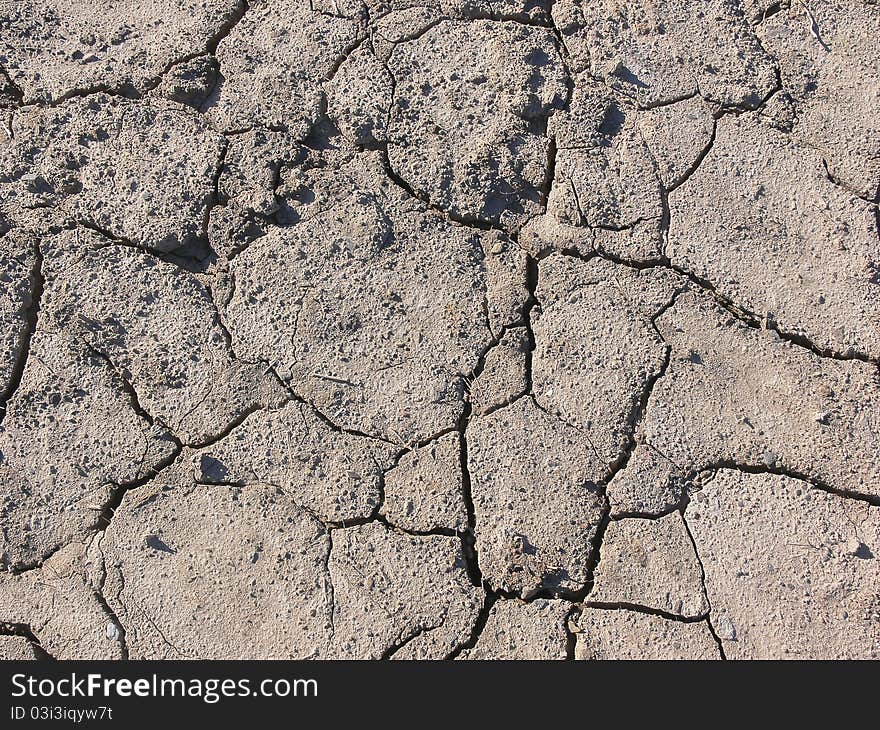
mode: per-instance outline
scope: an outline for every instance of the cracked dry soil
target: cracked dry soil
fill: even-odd
[[[880,658],[880,53],[880,5],[874,0],[107,0],[0,0],[0,655],[9,658]]]

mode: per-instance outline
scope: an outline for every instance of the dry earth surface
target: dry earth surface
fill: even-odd
[[[0,0],[0,656],[74,658],[356,658],[559,659],[880,658],[880,3],[858,0]]]

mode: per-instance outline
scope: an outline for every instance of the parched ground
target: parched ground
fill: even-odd
[[[880,3],[862,0],[0,0],[0,656],[74,658],[568,658],[880,658]]]

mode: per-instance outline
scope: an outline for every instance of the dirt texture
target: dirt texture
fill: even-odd
[[[0,0],[0,659],[880,659],[880,3],[865,0]]]

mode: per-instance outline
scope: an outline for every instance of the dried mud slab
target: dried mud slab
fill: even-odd
[[[612,99],[604,88],[587,82],[574,93],[568,111],[554,120],[551,128],[557,141],[554,184],[547,202],[549,224],[553,230],[549,243],[560,237],[581,254],[588,254],[594,248],[630,260],[651,260],[659,257],[662,249],[663,190],[656,162],[639,127],[640,113]],[[565,226],[573,226],[578,233],[565,233]]]
[[[84,343],[72,342],[55,333],[45,320],[33,336],[21,381],[9,402],[0,430],[0,482],[4,487],[0,509],[3,518],[2,561],[4,567],[18,568],[35,564],[63,545],[79,540],[102,525],[101,514],[117,487],[143,479],[175,453],[175,445],[164,430],[136,411],[126,384],[105,361],[91,353]]]
[[[413,190],[457,219],[498,223],[515,231],[529,216],[541,212],[545,197],[548,142],[542,135],[549,114],[563,105],[569,93],[554,38],[549,30],[508,22],[475,21],[467,23],[441,22],[414,40],[397,44],[388,63],[395,80],[394,105],[391,110],[388,155],[392,170]]]
[[[625,610],[586,609],[577,617],[575,630],[576,640],[575,658],[581,660],[705,660],[721,658],[717,645],[706,622],[686,623],[649,614]]]
[[[600,560],[595,570],[594,585],[589,595],[588,604],[623,604],[640,607],[684,618],[694,619],[705,616],[709,611],[702,584],[702,570],[680,513],[674,512],[664,517],[656,519],[629,518],[611,521],[606,529],[602,544]]]
[[[240,0],[149,0],[114,2],[107,0],[85,4],[75,0],[1,0],[0,10],[4,22],[0,28],[0,56],[3,68],[20,91],[25,102],[57,102],[66,97],[104,89],[128,93],[141,93],[155,85],[162,74],[178,62],[194,55],[207,53],[214,37],[218,36],[243,13],[245,3]]]
[[[372,17],[376,17],[375,26],[377,33],[382,35],[387,42],[395,43],[406,37],[418,35],[444,18],[468,20],[473,19],[515,20],[525,24],[541,25],[549,22],[548,4],[546,0],[365,0],[365,4],[370,8]]]
[[[843,354],[859,353],[876,358],[880,353],[880,287],[876,282],[876,267],[880,254],[876,209],[828,180],[819,152],[792,142],[788,136],[751,117],[726,117],[719,121],[714,145],[695,173],[669,197],[671,221],[667,252],[672,262],[713,283],[718,293],[780,330],[809,340],[824,351]]]
[[[554,183],[547,197],[547,214],[533,218],[521,229],[521,243],[538,259],[551,250],[590,257],[594,252],[615,260],[640,264],[656,264],[665,261],[665,236],[668,225],[667,195],[691,175],[713,143],[716,111],[697,96],[653,109],[639,109],[589,78],[580,78],[567,109],[551,118],[548,130],[555,140]]]
[[[642,271],[616,265],[601,259],[583,262],[571,257],[554,255],[542,261],[536,295],[542,309],[532,317],[535,341],[532,363],[533,390],[536,401],[566,422],[582,430],[599,458],[609,466],[620,458],[632,437],[633,420],[644,392],[664,369],[668,349],[653,323],[653,319],[671,300],[683,283],[675,274],[662,269]]]
[[[6,400],[11,393],[23,360],[22,352],[27,346],[27,338],[31,325],[29,320],[37,284],[36,242],[33,237],[16,230],[12,230],[0,235],[0,328],[0,424],[5,410]]]
[[[35,652],[34,646],[30,640],[23,636],[11,635],[4,635],[0,637],[0,660],[5,661],[23,661],[34,660],[39,658]]]
[[[257,126],[286,129],[299,138],[304,138],[319,115],[321,102],[321,83],[328,78],[359,38],[359,24],[355,18],[344,17],[340,12],[321,12],[308,0],[281,2],[277,0],[255,0],[229,34],[221,39],[215,52],[221,71],[214,97],[207,103],[208,113],[215,126],[223,132],[239,131]]]
[[[568,637],[566,631],[566,621],[572,607],[567,602],[555,600],[550,601],[541,599],[528,603],[514,599],[497,601],[490,610],[487,622],[473,648],[463,651],[457,658],[471,660],[559,660],[567,658]]]
[[[838,659],[877,658],[880,653],[880,577],[876,555],[880,547],[880,511],[877,507],[823,492],[802,481],[780,475],[744,473],[723,468],[695,497],[684,513],[706,572],[706,587],[716,632],[728,658],[819,658]]]
[[[471,375],[492,338],[489,327],[502,327],[519,314],[515,302],[526,299],[525,276],[518,282],[502,262],[521,259],[516,246],[497,248],[498,235],[454,225],[420,206],[381,176],[377,158],[365,154],[340,169],[320,167],[307,171],[295,187],[293,178],[286,183],[297,222],[258,238],[229,262],[235,290],[222,310],[236,354],[246,360],[267,362],[301,395],[338,426],[406,445],[423,441],[455,426],[464,409],[464,378]]]
[[[149,94],[157,98],[165,99],[183,104],[200,111],[207,101],[217,82],[219,68],[215,58],[209,56],[198,56],[182,61],[168,69],[161,81]]]
[[[607,491],[612,517],[637,516],[661,516],[669,512],[679,505],[685,490],[687,472],[660,453],[648,444],[637,442],[624,469],[620,470],[608,484]]]
[[[170,429],[177,438],[189,445],[201,445],[225,433],[229,427],[260,406],[280,403],[285,390],[264,366],[238,361],[232,353],[209,290],[195,276],[148,253],[114,243],[87,229],[63,232],[43,243],[46,287],[41,309],[54,326],[86,345],[97,356],[104,359],[134,393],[138,408]]]
[[[605,470],[583,432],[544,412],[529,398],[522,398],[510,406],[472,420],[466,435],[468,442],[468,463],[476,522],[476,544],[483,576],[493,588],[517,592],[527,598],[542,590],[576,593],[585,586],[597,527],[603,513],[605,501],[599,483]]]
[[[855,360],[845,361],[822,358],[805,349],[777,339],[772,333],[748,327],[705,297],[686,292],[657,322],[659,331],[672,348],[669,367],[652,392],[643,424],[644,440],[681,469],[692,474],[711,466],[741,466],[754,469],[770,469],[804,476],[841,492],[878,496],[880,492],[880,426],[877,405],[880,387],[876,366]]]
[[[696,96],[676,103],[639,111],[636,118],[636,124],[657,166],[657,173],[664,188],[673,189],[683,182],[696,168],[714,140],[715,130],[715,117],[711,105]]]
[[[403,455],[395,467],[384,474],[384,498],[381,513],[392,525],[408,531],[427,532],[434,530],[450,530],[463,533],[467,528],[467,508],[464,500],[460,434],[454,432],[443,436],[432,442]]]
[[[190,485],[184,483],[155,488],[149,495],[138,491],[118,509],[100,544],[106,575],[103,591],[108,603],[126,630],[126,641],[131,659],[305,658],[322,654],[330,635],[332,591],[325,572],[331,541],[324,526],[295,504],[279,487],[258,485],[241,487]]]
[[[341,523],[370,517],[378,508],[382,496],[383,474],[393,466],[393,455],[398,450],[386,443],[334,430],[307,405],[293,402],[275,410],[262,410],[254,413],[228,435],[193,455],[191,460],[194,481],[206,484],[273,484],[283,490],[293,502],[327,522]],[[392,470],[385,475],[385,505],[389,504],[388,496]]]
[[[226,263],[240,253],[258,238],[266,234],[274,224],[297,221],[298,217],[295,211],[290,211],[286,203],[282,180],[288,169],[303,163],[308,154],[308,149],[303,147],[287,132],[259,128],[227,138],[215,180],[215,203],[210,209],[205,232],[210,251],[222,262]],[[223,288],[231,284],[224,277],[227,268],[220,262],[217,272],[216,282],[218,289],[223,291],[222,301],[226,301],[230,293]]]
[[[372,523],[363,526],[334,531],[332,552],[328,564],[329,576],[333,586],[332,633],[332,656],[350,658],[445,659],[469,639],[482,604],[482,593],[468,578],[461,543],[457,538],[433,535],[417,536],[397,532],[379,523]]]
[[[82,98],[74,98],[54,108],[29,107],[16,113],[11,126],[14,136],[11,143],[0,147],[0,168],[4,184],[0,188],[0,208],[12,218],[22,218],[20,209],[54,208],[62,215],[137,246],[162,253],[193,245],[202,235],[213,193],[213,179],[221,145],[220,138],[193,109],[162,100],[127,100],[99,93]]]
[[[604,0],[583,4],[567,1],[553,4],[553,17],[571,57],[574,70],[586,70],[614,90],[633,99],[643,108],[666,104],[699,94],[719,104],[741,108],[756,108],[776,87],[777,69],[773,59],[763,48],[745,18],[739,0],[714,0],[696,5],[686,0]]]
[[[528,367],[531,345],[527,329],[523,327],[516,327],[507,330],[496,345],[489,350],[485,357],[482,370],[470,386],[469,398],[474,413],[485,414],[509,404],[529,391],[529,376]]]
[[[783,84],[792,108],[793,135],[821,153],[832,178],[866,200],[877,201],[880,194],[880,91],[880,60],[872,47],[880,29],[880,8],[869,0],[854,3],[832,0],[828,2],[804,4],[796,2],[767,20],[757,31],[765,48],[779,60]]]
[[[73,544],[58,551],[38,568],[20,575],[0,574],[0,615],[3,623],[24,630],[38,641],[40,650],[52,658],[60,660],[107,660],[124,658],[123,631],[115,617],[110,614],[102,604],[99,591],[100,583],[92,583],[85,547],[81,544]]]
[[[331,80],[324,85],[327,97],[328,114],[336,123],[342,133],[355,144],[371,145],[388,141],[390,106],[395,87],[394,77],[385,65],[381,63],[368,44],[362,44],[346,57]]]
[[[568,110],[553,117],[547,129],[556,141],[553,185],[548,195],[546,214],[534,217],[520,230],[520,242],[533,256],[541,258],[552,250],[589,257],[595,253],[617,260],[642,264],[656,264],[664,259],[664,231],[667,217],[665,195],[692,173],[712,141],[714,120],[708,106],[696,98],[654,110],[637,110],[630,104],[610,96],[607,89],[588,81],[575,89]]]
[[[184,475],[124,502],[100,543],[106,577],[103,594],[125,628],[131,658],[379,658],[402,650],[421,658],[443,658],[468,638],[480,607],[479,592],[468,582],[459,539],[443,537],[414,537],[391,530],[378,523],[330,531],[277,486],[256,484],[241,486],[191,484]]]
[[[880,59],[880,7],[875,0],[590,0],[97,0],[0,0],[0,657],[75,659],[570,659],[878,658],[880,522]]]
[[[667,193],[681,184],[696,169],[714,141],[717,109],[698,96],[643,110],[585,74],[575,75],[575,85],[566,109],[557,112],[549,119],[547,133],[554,140],[553,183],[547,197],[546,214],[531,219],[521,230],[520,243],[539,259],[550,250],[589,256],[597,252],[614,259],[640,263],[655,263],[664,259],[666,229],[668,225]]]

